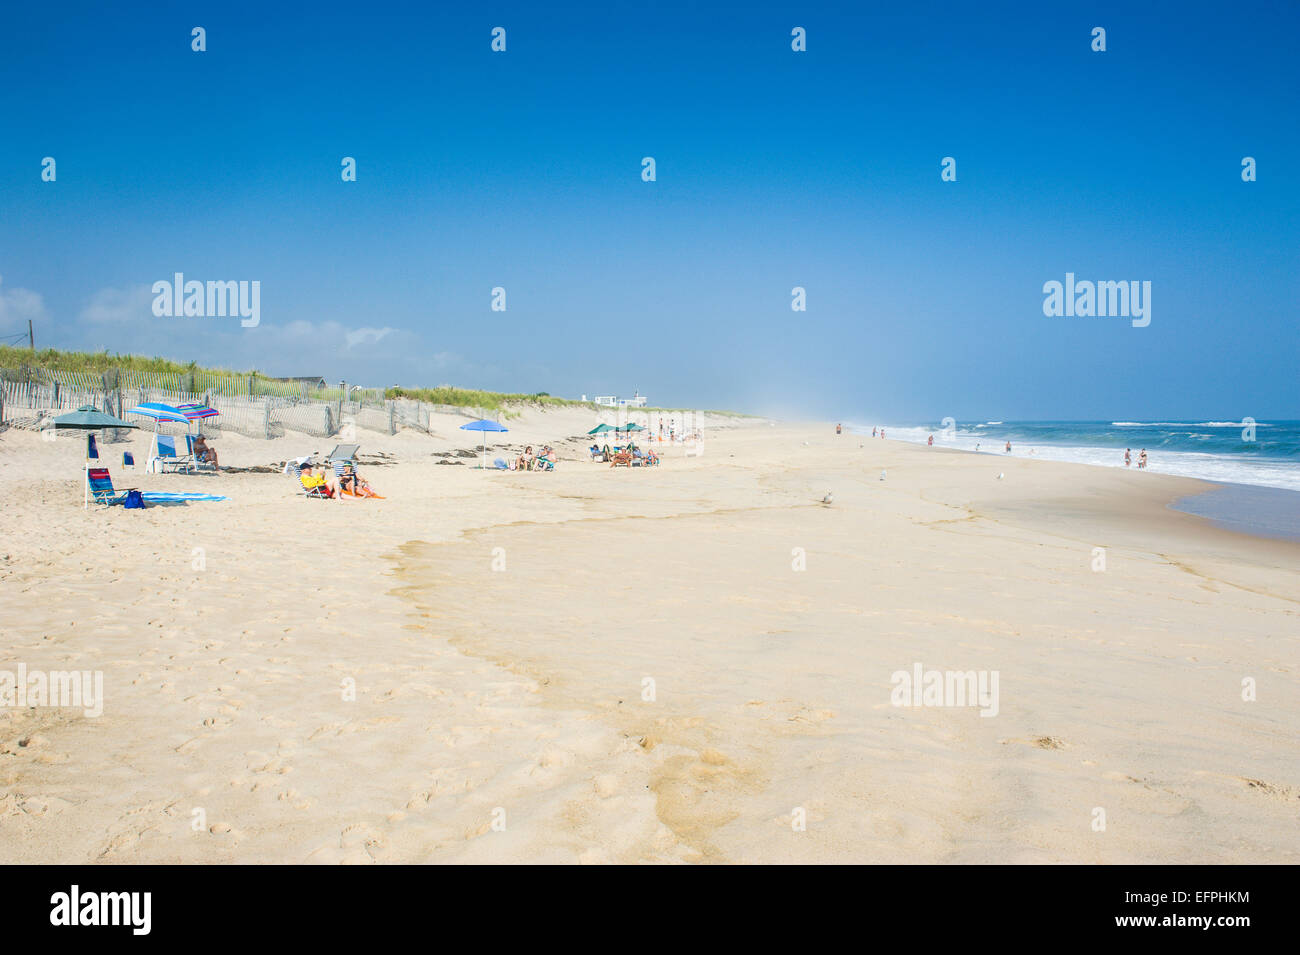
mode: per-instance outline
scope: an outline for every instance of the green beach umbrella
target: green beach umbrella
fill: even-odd
[[[137,425],[126,422],[112,415],[100,411],[91,405],[80,406],[77,411],[58,416],[53,419],[50,426],[54,430],[76,430],[88,432],[83,497],[83,507],[88,507],[89,493],[89,461],[93,452],[92,436],[89,432],[109,428],[118,428],[137,429]]]
[[[90,405],[80,407],[77,411],[68,413],[54,418],[51,423],[52,428],[62,430],[99,430],[107,428],[125,428],[134,429],[138,426],[101,411]]]
[[[589,435],[601,434],[609,431],[614,430],[609,424],[601,423],[587,433]]]

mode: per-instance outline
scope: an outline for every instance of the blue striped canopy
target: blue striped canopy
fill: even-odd
[[[220,412],[208,406],[196,403],[185,403],[177,406],[177,410],[181,412],[188,420],[204,419],[218,416]]]
[[[159,402],[146,402],[129,409],[124,413],[137,414],[151,418],[156,421],[167,421],[188,423],[190,419],[178,408]]]

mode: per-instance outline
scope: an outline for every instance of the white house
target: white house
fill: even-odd
[[[593,398],[594,403],[600,406],[616,408],[639,407],[645,407],[647,403],[647,398],[636,392],[632,398],[619,398],[615,396],[597,396]]]

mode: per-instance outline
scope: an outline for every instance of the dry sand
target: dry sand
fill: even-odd
[[[829,427],[710,421],[702,459],[671,447],[659,469],[615,470],[583,460],[571,441],[555,473],[497,473],[437,464],[433,452],[475,446],[450,415],[427,434],[357,435],[364,452],[387,452],[399,463],[362,469],[387,501],[308,502],[282,474],[146,475],[111,467],[118,486],[221,492],[229,501],[131,511],[81,508],[79,441],[0,432],[0,669],[103,671],[103,715],[64,708],[0,708],[0,862],[1300,862],[1299,545],[1230,534],[1166,505],[1203,485],[1162,475],[965,453],[832,433]],[[894,707],[890,674],[925,669],[999,672],[997,716],[970,706]],[[290,435],[269,443],[225,435],[214,442],[224,465],[254,466],[333,446],[334,441]],[[583,433],[588,413],[526,412],[503,438],[514,445]],[[1105,571],[1094,571],[1094,547],[1105,548]],[[1247,677],[1259,698],[1242,700]]]

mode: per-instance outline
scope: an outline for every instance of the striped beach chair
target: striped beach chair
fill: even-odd
[[[87,481],[91,498],[98,504],[109,506],[122,504],[130,491],[138,490],[134,488],[118,489],[113,488],[111,477],[107,468],[87,468]]]

